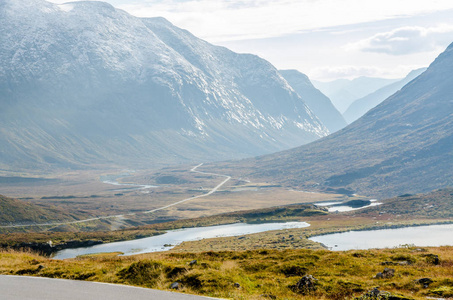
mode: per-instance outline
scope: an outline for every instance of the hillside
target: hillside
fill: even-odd
[[[274,154],[238,162],[212,165],[211,169],[255,180],[265,180],[303,189],[330,190],[347,189],[351,193],[357,193],[380,198],[395,196],[400,194],[425,192],[453,185],[453,45],[450,45],[430,66],[426,71],[398,92],[370,111],[357,121],[340,131],[320,140],[304,146]]]
[[[132,16],[105,3],[84,1],[58,5],[41,0],[5,1],[0,2],[0,27],[5,34],[0,35],[0,166],[2,170],[43,170],[59,168],[91,168],[100,166],[154,167],[164,164],[234,158],[269,153],[303,144],[327,135],[328,131],[270,63],[253,55],[235,53],[225,48],[214,46],[173,25],[162,18],[143,19]]]
[[[17,225],[38,223],[38,224],[50,222],[66,221],[76,220],[76,214],[67,212],[64,211],[55,207],[48,207],[35,205],[31,203],[7,197],[0,195],[0,226],[6,226],[12,223]],[[84,213],[77,212],[80,216]]]
[[[332,81],[325,82],[319,81],[312,81],[314,86],[329,98],[337,109],[342,113],[356,100],[365,96],[385,86],[398,81],[398,79],[391,79],[368,77],[363,76],[353,79],[339,79]]]
[[[393,94],[399,90],[405,85],[414,79],[426,70],[426,68],[422,68],[415,70],[411,71],[405,78],[399,81],[395,82],[383,87],[376,91],[362,98],[355,100],[346,110],[343,115],[348,123],[352,123],[363,115],[368,111],[379,104]]]
[[[304,74],[296,70],[281,70],[279,71],[286,80],[291,86],[302,98],[308,106],[328,129],[332,133],[344,128],[347,124],[344,118],[334,106],[328,97],[323,94],[322,92],[315,88],[308,77]]]

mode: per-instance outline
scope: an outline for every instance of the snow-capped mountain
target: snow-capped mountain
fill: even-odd
[[[335,107],[327,96],[313,86],[308,76],[296,70],[280,70],[281,74],[294,89],[303,99],[308,106],[317,116],[321,121],[329,130],[332,133],[344,128],[347,124],[345,120],[339,111]]]
[[[253,55],[235,53],[225,48],[212,45],[160,18],[145,19],[134,17],[103,2],[75,2],[59,5],[40,0],[1,0],[0,8],[0,167],[4,169],[62,167],[117,163],[121,165],[138,164],[142,166],[163,163],[227,159],[267,153],[306,143],[328,134],[328,131],[270,63]]]

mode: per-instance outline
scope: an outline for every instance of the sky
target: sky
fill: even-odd
[[[362,76],[390,78],[401,78],[414,69],[428,66],[453,40],[453,1],[448,0],[255,0],[107,0],[105,1],[138,17],[164,17],[177,26],[186,29],[198,37],[214,44],[227,47],[236,52],[256,54],[269,61],[279,69],[296,69],[315,80],[326,81],[342,78],[350,79]],[[63,3],[68,0],[51,0],[50,2]]]

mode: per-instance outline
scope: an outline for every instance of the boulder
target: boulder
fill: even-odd
[[[180,283],[179,282],[175,282],[171,284],[170,288],[173,289],[180,289],[182,287]]]
[[[190,267],[191,266],[197,264],[197,260],[193,260],[188,263]]]
[[[386,268],[385,268],[383,272],[382,271],[384,278],[390,278],[394,276],[395,271],[394,269]]]
[[[440,264],[439,256],[434,254],[426,254],[422,256],[425,256],[427,262],[431,264],[438,265]]]
[[[359,297],[355,298],[355,300],[412,300],[412,298],[408,298],[404,296],[392,294],[388,292],[379,290],[378,287],[376,287]]]
[[[392,278],[394,275],[395,271],[394,269],[386,268],[382,271],[384,272],[378,272],[375,277],[377,279],[381,279]]]
[[[423,285],[424,288],[428,288],[430,284],[434,282],[432,279],[428,278],[422,278],[417,280],[416,281],[416,282],[422,285]]]
[[[299,293],[302,294],[306,294],[315,291],[317,287],[317,279],[311,275],[305,275],[297,282],[295,286],[292,287],[294,291]]]

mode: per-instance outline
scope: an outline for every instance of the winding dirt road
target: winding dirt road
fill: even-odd
[[[53,226],[74,224],[83,223],[92,221],[109,219],[120,218],[125,218],[133,216],[139,213],[145,213],[147,214],[166,209],[170,207],[178,205],[189,201],[194,199],[206,197],[214,193],[232,178],[230,176],[219,174],[197,171],[196,169],[203,165],[202,163],[194,167],[189,171],[193,172],[206,175],[211,175],[226,178],[222,182],[210,190],[208,193],[201,195],[190,197],[173,203],[165,206],[150,210],[146,211],[124,214],[113,215],[97,217],[86,219],[74,221],[66,222],[44,223],[38,224],[16,225],[10,225],[0,226],[0,228],[17,228],[22,227],[45,226]]]

